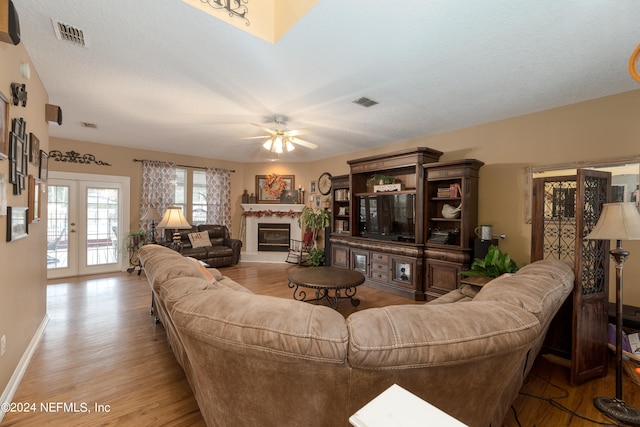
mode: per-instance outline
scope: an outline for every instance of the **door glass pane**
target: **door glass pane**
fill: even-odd
[[[69,241],[68,237],[69,207],[69,186],[58,186],[50,185],[48,191],[48,202],[47,241],[47,269],[68,268],[68,245]]]
[[[206,223],[207,213],[206,186],[206,173],[203,171],[194,171],[193,174],[192,199],[192,224],[194,225]]]
[[[87,204],[86,253],[87,265],[98,265],[115,263],[119,262],[119,252],[118,231],[119,193],[117,189],[109,188],[105,188],[87,187]]]

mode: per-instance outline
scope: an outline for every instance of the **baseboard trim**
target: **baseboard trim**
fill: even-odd
[[[0,397],[0,403],[11,402],[26,371],[35,352],[43,335],[49,320],[48,314],[45,315],[38,329],[37,329],[14,372],[7,386]],[[4,405],[0,410],[0,423],[5,415]]]

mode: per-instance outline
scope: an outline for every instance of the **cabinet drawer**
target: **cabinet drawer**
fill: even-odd
[[[387,282],[389,277],[389,274],[387,270],[382,271],[380,270],[373,270],[371,273],[371,279],[374,280],[378,281]]]
[[[388,263],[386,263],[372,262],[371,267],[372,272],[388,272],[389,267]]]
[[[371,256],[372,258],[372,262],[375,262],[388,264],[389,260],[389,255],[387,254],[373,252]]]

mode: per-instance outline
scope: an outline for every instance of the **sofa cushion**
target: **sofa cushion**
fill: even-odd
[[[519,269],[516,273],[516,275],[524,275],[522,274],[535,275],[552,278],[563,281],[568,280],[574,281],[574,276],[573,265],[565,261],[553,259],[549,259],[542,262],[535,262],[527,265]]]
[[[524,310],[503,302],[478,302],[474,300],[468,303],[409,305],[367,309],[350,315],[346,321],[350,335],[348,361],[351,366],[366,369],[389,369],[452,365],[466,361],[477,360],[524,346],[529,346],[541,332],[541,325],[536,317]],[[443,322],[445,318],[453,321]]]
[[[157,291],[159,286],[166,281],[178,277],[190,277],[206,279],[199,266],[192,262],[185,262],[185,258],[178,253],[168,248],[157,245],[145,245],[140,250],[140,255],[147,278],[153,290]]]
[[[232,248],[231,248],[227,246],[220,245],[218,246],[213,246],[206,248],[206,257],[209,258],[217,257],[232,256],[233,252]]]
[[[184,296],[173,307],[172,316],[174,323],[181,335],[187,334],[203,344],[246,355],[253,355],[263,360],[302,359],[323,362],[344,364],[346,360],[348,335],[343,315],[328,307],[268,296],[220,289],[214,292],[203,291]]]
[[[474,299],[474,301],[500,301],[519,307],[533,314],[543,322],[549,321],[555,312],[573,288],[573,272],[570,267],[563,263],[551,263],[545,262],[543,266],[538,265],[513,275],[509,274],[502,275],[484,286]]]
[[[214,276],[213,271],[210,271],[201,261],[191,257],[187,257],[185,258],[193,262],[198,266],[206,280],[211,283],[215,283],[218,279]]]
[[[462,289],[455,289],[427,303],[431,305],[440,304],[445,304],[459,302],[465,302],[472,301],[472,298],[465,295],[462,291]]]
[[[208,247],[213,246],[209,238],[209,232],[206,230],[201,232],[193,233],[189,233],[188,236],[190,242],[193,248]]]
[[[218,288],[217,284],[209,282],[203,279],[199,279],[188,277],[178,277],[162,283],[159,287],[158,292],[158,297],[162,300],[168,312],[170,313],[175,303],[185,296],[196,292],[217,290]]]

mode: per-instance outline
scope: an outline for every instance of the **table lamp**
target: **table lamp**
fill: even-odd
[[[190,229],[191,225],[187,222],[182,213],[182,208],[177,206],[171,206],[173,207],[168,207],[161,221],[157,226],[159,228],[167,228],[174,229],[173,239],[170,248],[180,253],[182,246],[179,229]]]
[[[157,243],[156,236],[156,227],[155,222],[161,218],[156,208],[150,207],[141,218],[142,221],[151,221],[150,230],[150,236],[149,243]]]
[[[622,249],[621,240],[640,240],[640,214],[634,202],[625,202],[621,203],[604,203],[600,217],[596,225],[586,239],[599,240],[616,240],[616,248],[611,250],[610,254],[616,265],[616,390],[615,398],[607,397],[594,397],[594,404],[601,412],[619,421],[631,424],[640,424],[640,411],[622,400],[622,346],[623,318],[622,313],[623,265],[630,253]]]

